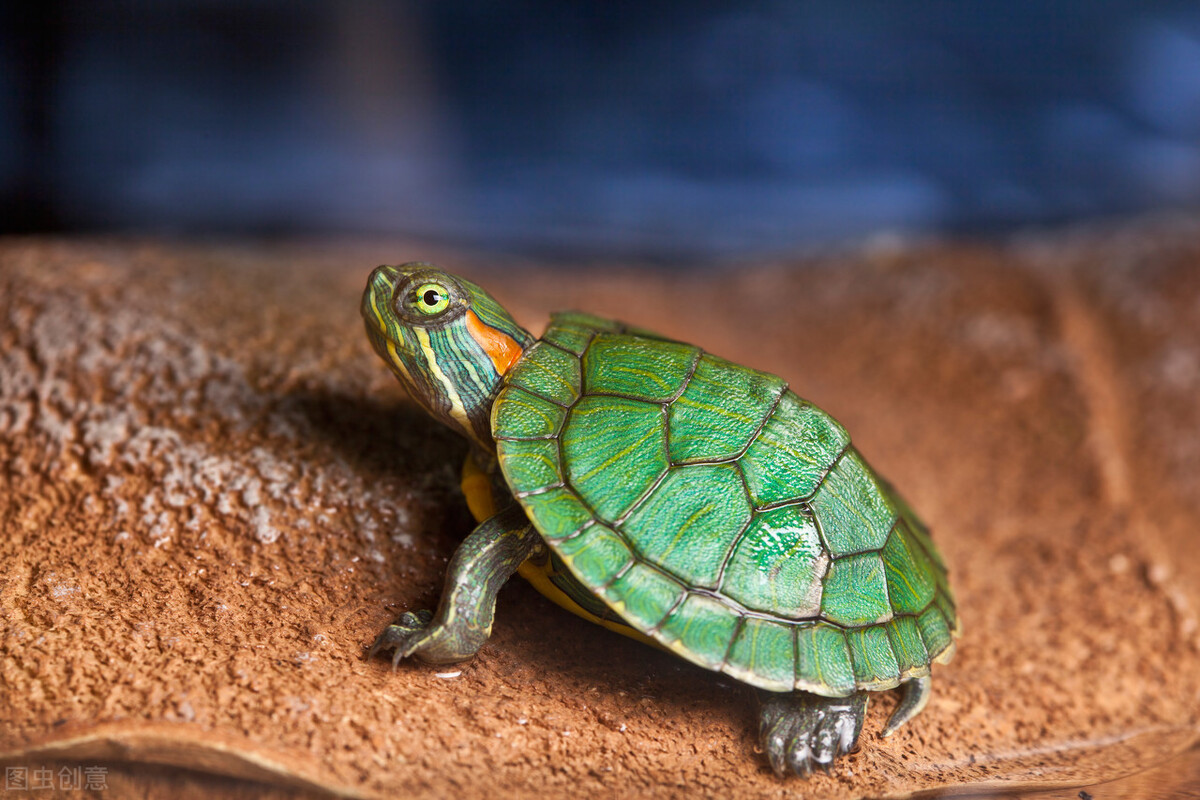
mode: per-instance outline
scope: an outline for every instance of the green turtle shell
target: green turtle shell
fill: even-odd
[[[545,334],[510,371],[493,407],[492,424],[500,467],[515,496],[569,574],[628,625],[697,664],[771,691],[803,690],[829,696],[892,688],[908,678],[928,675],[931,660],[947,661],[953,652],[956,614],[943,563],[925,528],[893,489],[866,464],[839,423],[789,390],[780,378],[717,358],[694,347],[586,314],[556,314]]]

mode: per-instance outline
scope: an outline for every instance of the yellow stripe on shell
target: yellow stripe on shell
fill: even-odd
[[[536,564],[528,558],[518,569],[518,573],[540,593],[556,604],[579,617],[619,634],[670,653],[668,648],[645,634],[625,624],[601,618],[582,608],[551,581],[551,563],[548,559],[544,564]],[[461,487],[470,511],[477,522],[482,522],[494,515],[497,511],[490,478],[478,465],[472,455],[468,453],[462,469]]]

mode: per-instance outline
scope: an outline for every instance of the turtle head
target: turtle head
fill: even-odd
[[[362,300],[361,310],[370,342],[412,396],[436,418],[489,450],[494,449],[490,423],[491,406],[506,372],[534,340],[491,296],[478,286],[426,263],[415,262],[397,266],[380,266],[371,273]]]

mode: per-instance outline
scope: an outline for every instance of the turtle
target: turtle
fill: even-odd
[[[881,734],[887,737],[923,710],[931,694],[931,663],[951,661],[960,628],[946,567],[925,526],[896,490],[870,467],[839,422],[792,391],[786,381],[644,329],[576,311],[553,314],[541,339],[533,337],[482,287],[422,261],[373,269],[360,304],[369,340],[414,400],[472,444],[462,474],[462,488],[477,524],[451,558],[437,611],[407,611],[383,630],[366,656],[390,652],[393,668],[407,656],[435,665],[470,660],[490,636],[499,588],[517,572],[544,595],[582,617],[755,688],[762,747],[775,774],[808,776],[858,747],[870,693],[900,688],[900,700]]]

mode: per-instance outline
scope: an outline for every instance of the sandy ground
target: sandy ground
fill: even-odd
[[[1200,224],[1178,220],[1018,238],[991,245],[874,243],[853,252],[688,276],[610,265],[554,271],[404,243],[223,245],[33,240],[0,244],[0,763],[27,773],[61,764],[103,765],[115,796],[594,797],[867,797],[961,787],[995,792],[1111,781],[1178,756],[1200,735],[1200,548]],[[450,670],[363,660],[366,646],[400,610],[435,604],[446,560],[471,524],[455,484],[465,445],[425,421],[369,349],[357,314],[358,297],[371,266],[420,258],[437,260],[489,287],[535,333],[552,310],[572,307],[621,318],[779,375],[844,422],[862,451],[924,514],[951,568],[965,630],[954,664],[935,668],[935,696],[924,714],[890,740],[877,736],[896,699],[887,693],[873,702],[860,748],[834,775],[780,782],[757,749],[753,698],[739,685],[572,618],[517,580],[502,592],[494,636],[475,661]],[[1171,771],[1196,777],[1194,758]]]

